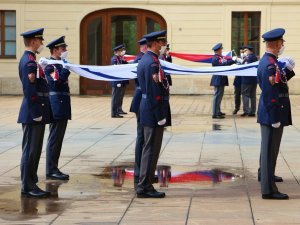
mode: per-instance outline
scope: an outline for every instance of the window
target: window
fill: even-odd
[[[232,47],[239,56],[239,48],[244,45],[248,44],[253,46],[254,48],[254,53],[259,56],[260,48],[260,30],[261,12],[232,12],[232,40],[231,45]]]
[[[146,33],[155,32],[153,31],[158,31],[162,28],[160,28],[160,24],[156,21],[152,19],[147,17],[146,20]]]
[[[16,56],[16,12],[14,11],[4,11],[0,10],[0,58],[15,58]]]
[[[137,39],[136,35],[137,31],[137,18],[136,16],[124,15],[119,15],[117,16],[111,16],[111,46],[113,47],[120,44],[125,44],[126,52],[126,54],[132,54],[132,55],[136,54],[137,49],[136,48]],[[112,54],[113,56],[113,50],[112,52],[111,56]]]

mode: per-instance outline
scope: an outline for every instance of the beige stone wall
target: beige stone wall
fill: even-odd
[[[287,32],[285,36],[286,42],[286,48],[285,55],[289,55],[296,59],[297,65],[295,71],[300,71],[300,58],[299,54],[300,50],[300,3],[296,0],[282,1],[276,0],[247,0],[243,1],[231,0],[213,0],[207,1],[201,0],[195,1],[153,0],[131,1],[121,0],[117,1],[81,0],[48,1],[44,0],[0,0],[0,9],[14,9],[17,13],[17,59],[8,60],[0,59],[0,94],[21,94],[21,87],[18,75],[18,62],[24,50],[22,39],[18,35],[23,31],[40,27],[45,27],[45,44],[54,39],[62,35],[66,35],[66,40],[69,46],[69,60],[74,63],[80,63],[80,22],[86,15],[94,11],[109,8],[137,8],[151,10],[162,15],[167,22],[168,30],[168,37],[172,50],[176,52],[201,53],[211,53],[211,48],[216,43],[221,41],[224,45],[224,50],[230,50],[231,40],[231,11],[261,11],[261,31],[262,33],[270,29],[278,27],[285,27]],[[199,77],[191,76],[173,76],[174,84],[172,88],[172,93],[179,94],[207,94],[212,93],[212,88],[209,87],[210,76]],[[71,91],[75,94],[79,94],[79,78],[76,74],[72,74],[70,78]],[[174,59],[174,63],[186,66],[196,67],[211,66],[208,64],[193,63],[178,59]],[[292,93],[300,94],[300,78],[296,77],[290,84],[290,89]],[[226,89],[226,93],[232,93],[232,79],[230,78],[230,87]],[[40,56],[49,56],[48,50],[45,50]],[[263,42],[260,53],[263,54]]]

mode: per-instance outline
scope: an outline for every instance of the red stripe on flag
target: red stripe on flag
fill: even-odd
[[[135,55],[124,55],[123,57],[127,62],[130,61],[134,60],[136,57]]]
[[[213,56],[213,54],[192,54],[182,53],[170,52],[170,55],[175,57],[178,58],[190,61],[199,62],[204,62],[211,61],[211,60]]]

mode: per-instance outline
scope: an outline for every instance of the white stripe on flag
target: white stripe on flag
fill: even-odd
[[[78,65],[64,62],[60,60],[50,60],[42,57],[39,62],[41,64],[64,64],[69,67],[71,71],[79,75],[80,76],[95,80],[112,81],[124,80],[133,79],[137,77],[136,72],[138,64],[109,65],[109,66]],[[257,76],[257,67],[259,62],[252,63],[243,65],[221,66],[217,67],[211,67],[191,68],[185,67],[164,61],[160,60],[160,62],[164,71],[173,75],[195,75],[199,76],[204,75],[216,75],[239,76]]]

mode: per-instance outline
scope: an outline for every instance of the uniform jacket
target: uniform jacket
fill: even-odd
[[[258,123],[265,125],[271,125],[280,121],[282,126],[287,126],[292,124],[291,109],[287,81],[296,74],[292,71],[290,71],[286,68],[281,68],[284,67],[277,62],[277,57],[269,53],[265,53],[261,59],[259,63],[257,73],[257,77],[258,83],[261,89],[261,94],[258,107]],[[270,82],[273,80],[275,82]]]
[[[168,55],[164,54],[160,56],[159,55],[159,59],[172,63],[172,57],[170,56],[166,56]],[[167,73],[165,73],[166,76],[170,86],[172,86],[172,81],[171,74]]]
[[[257,84],[257,77],[249,76],[245,76],[243,77],[242,78],[242,84],[248,84],[246,85],[253,84]],[[258,61],[257,57],[253,54],[249,54],[244,60],[243,63],[244,64],[252,63]]]
[[[128,64],[128,62],[123,59],[122,58],[122,57],[115,55],[111,58],[111,64],[114,65],[124,64]],[[129,81],[128,80],[124,80],[122,81],[112,81],[110,82],[112,86],[113,87],[117,87],[117,84],[122,84],[120,85],[125,86],[129,84]]]
[[[144,126],[153,127],[158,127],[158,121],[159,121],[165,118],[167,121],[164,126],[171,126],[171,115],[169,101],[169,89],[167,80],[164,74],[160,70],[160,64],[157,55],[151,51],[147,51],[139,63],[137,69],[137,75],[140,85],[142,93],[142,97],[140,105],[139,116],[140,123]],[[154,74],[159,74],[162,78],[162,82],[155,82],[153,78]]]
[[[49,97],[54,120],[65,119],[63,120],[71,119],[71,109],[70,94],[68,82],[68,78],[70,74],[70,71],[66,69],[60,64],[53,64],[51,65],[47,65],[44,71],[48,82],[49,92]],[[52,60],[56,60],[55,59],[51,57]]]
[[[142,93],[138,79],[139,78],[135,78],[135,89],[133,98],[131,104],[130,108],[130,112],[134,112],[137,116],[138,115],[140,103],[142,97]],[[134,61],[134,63],[139,63],[139,62],[144,55],[143,51],[142,53],[141,51],[136,57]]]
[[[139,62],[143,56],[145,54],[143,52],[139,52],[139,53],[136,57],[133,63],[139,63]],[[135,87],[139,87],[139,83],[137,78],[134,79],[135,83]]]
[[[212,66],[227,66],[231,65],[235,63],[233,60],[229,59],[227,59],[223,56],[216,54],[215,54],[212,59]],[[226,76],[213,75],[211,79],[210,86],[228,86],[228,77]]]
[[[23,91],[23,98],[20,110],[18,119],[17,123],[30,124],[46,124],[50,122],[51,112],[49,100],[49,94],[48,90],[47,81],[44,74],[42,69],[36,61],[36,57],[34,53],[30,51],[25,51],[19,63],[19,77],[22,83]],[[32,119],[39,117],[42,116],[42,121],[37,122]]]

